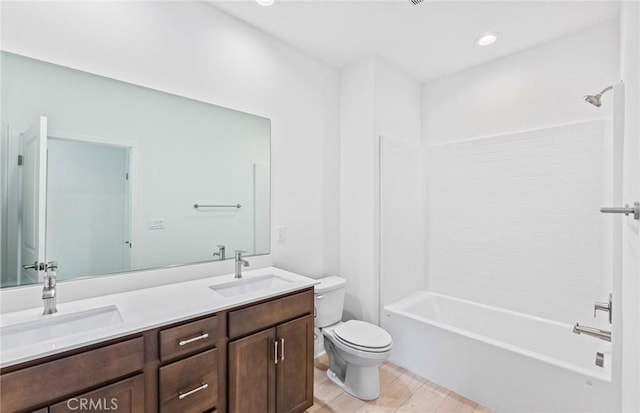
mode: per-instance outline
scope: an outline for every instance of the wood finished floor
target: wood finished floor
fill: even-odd
[[[385,362],[380,366],[380,380],[381,394],[377,400],[366,402],[358,399],[343,391],[327,378],[326,373],[328,366],[328,361],[325,355],[315,360],[314,383],[314,405],[306,412],[311,413],[366,413],[381,412],[388,413],[392,412],[415,413],[492,413],[492,411],[441,386],[427,380],[391,363]]]

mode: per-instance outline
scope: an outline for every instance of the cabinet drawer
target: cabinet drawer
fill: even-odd
[[[0,411],[9,412],[20,410],[81,391],[85,389],[126,375],[137,371],[141,371],[144,364],[144,340],[141,336],[133,339],[110,345],[34,366],[4,374],[0,378],[0,386],[2,390],[2,397],[0,401]]]
[[[215,407],[217,403],[218,389],[217,375],[218,367],[218,349],[212,349],[165,366],[159,369],[159,390],[160,412],[178,412],[182,413],[195,412],[199,413]]]
[[[70,395],[91,387],[129,374],[143,369],[144,361],[144,340],[142,336],[133,339],[77,354],[8,373],[0,376],[0,386],[2,393],[0,400],[0,411],[12,412],[22,410],[35,405],[42,404],[50,400]]]
[[[313,290],[308,290],[300,293],[237,310],[229,312],[229,338],[234,338],[264,329],[282,322],[290,320],[300,316],[312,313],[313,309]]]
[[[213,316],[202,320],[195,321],[160,331],[159,335],[160,339],[160,357],[161,361],[166,361],[181,356],[215,345],[217,338],[217,317]]]
[[[87,393],[75,396],[57,404],[50,406],[49,413],[70,413],[78,411],[85,412],[100,412],[113,410],[122,413],[144,413],[144,376],[141,374],[132,378],[115,383],[95,390]]]

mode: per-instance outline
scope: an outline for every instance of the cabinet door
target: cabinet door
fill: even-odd
[[[313,316],[309,315],[277,326],[276,336],[279,341],[279,353],[280,359],[277,365],[277,383],[276,390],[277,394],[276,401],[277,413],[286,413],[301,412],[313,405],[313,321]]]
[[[50,413],[91,412],[111,412],[116,411],[119,413],[144,413],[144,376],[141,374],[136,376],[71,398],[51,406],[49,409]]]
[[[272,328],[229,343],[228,348],[229,374],[228,405],[230,413],[275,413],[275,329]]]

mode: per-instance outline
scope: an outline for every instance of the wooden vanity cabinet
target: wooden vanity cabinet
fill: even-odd
[[[143,337],[135,337],[96,348],[92,346],[88,349],[81,349],[64,356],[47,358],[44,362],[27,364],[24,368],[2,370],[0,377],[0,412],[11,412],[32,411],[34,408],[49,404],[53,401],[72,397],[76,394],[81,394],[91,389],[99,391],[107,388],[100,386],[142,371],[144,364],[144,344]],[[134,399],[144,398],[144,389],[137,386]]]
[[[200,413],[205,412],[226,413],[301,413],[313,405],[313,288],[149,330],[130,336],[5,368],[0,371],[0,412],[22,412],[43,413],[98,412],[115,411],[125,413]]]
[[[228,345],[228,390],[229,396],[228,405],[230,413],[293,413],[302,412],[313,405],[313,290],[307,291],[229,312],[229,335],[231,340]]]

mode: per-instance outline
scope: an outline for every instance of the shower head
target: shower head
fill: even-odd
[[[602,104],[601,99],[603,94],[612,89],[613,89],[613,86],[608,86],[603,90],[599,93],[595,95],[587,95],[583,97],[584,100],[589,103],[599,108]]]
[[[596,94],[598,95],[587,95],[583,97],[584,100],[589,103],[597,107],[599,107],[602,105],[601,100],[601,94]]]

